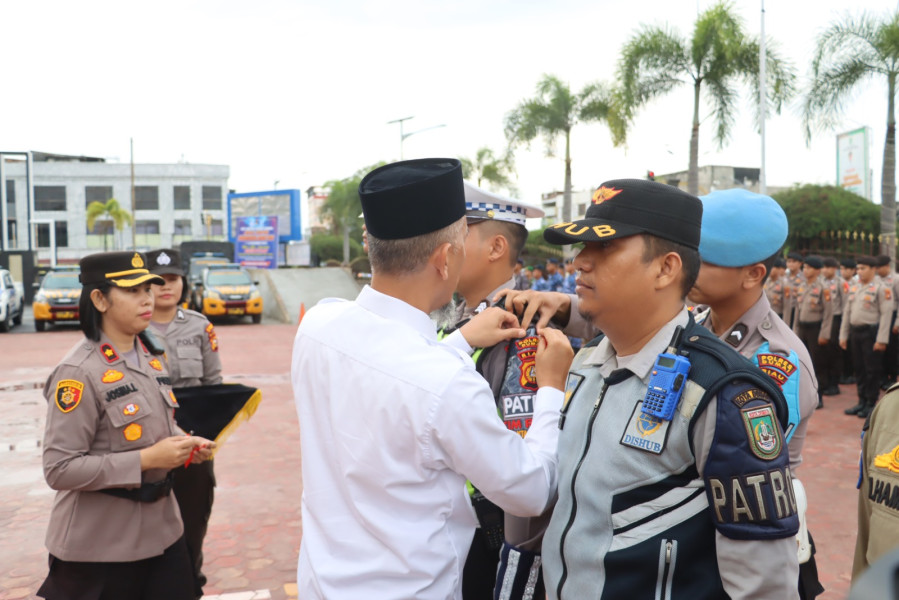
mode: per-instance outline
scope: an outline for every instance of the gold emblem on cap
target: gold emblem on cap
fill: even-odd
[[[139,253],[135,253],[131,261],[132,266],[136,268],[140,268],[144,267],[144,263]]]
[[[493,219],[495,215],[495,214],[494,210],[491,209],[486,212],[488,218]]]
[[[593,193],[592,202],[595,204],[600,204],[620,194],[623,190],[602,186]]]

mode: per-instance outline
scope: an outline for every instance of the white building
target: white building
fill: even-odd
[[[131,164],[109,163],[97,158],[56,155],[33,152],[33,213],[29,208],[24,157],[4,154],[1,169],[5,184],[0,189],[0,216],[5,223],[5,235],[0,238],[2,249],[37,249],[39,261],[46,262],[50,257],[50,227],[54,229],[58,261],[72,263],[88,253],[110,249],[130,249],[133,242],[139,250],[175,246],[184,240],[225,239],[225,202],[228,192],[229,167],[225,165],[173,164],[134,164],[134,225],[112,232],[112,221],[98,219],[91,231],[87,229],[86,208],[93,201],[105,202],[114,197],[126,212],[131,213]],[[29,234],[28,224],[30,219],[34,224]]]

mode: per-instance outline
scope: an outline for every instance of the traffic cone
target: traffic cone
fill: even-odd
[[[305,308],[304,303],[301,303],[299,314],[298,323],[299,324],[301,323],[305,315]]]

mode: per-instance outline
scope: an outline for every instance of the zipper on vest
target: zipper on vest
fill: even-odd
[[[561,599],[561,594],[562,588],[567,578],[568,571],[565,556],[565,541],[576,517],[578,505],[575,490],[577,478],[581,467],[586,457],[591,443],[594,423],[600,406],[610,385],[604,381],[602,390],[595,403],[588,422],[587,433],[584,447],[580,458],[574,470],[570,487],[572,498],[572,509],[567,523],[563,531],[560,543],[560,557],[563,569],[557,588],[557,597]]]
[[[659,569],[655,596],[655,600],[670,600],[672,591],[671,584],[676,557],[676,542],[671,540],[665,540],[663,539],[661,543]]]

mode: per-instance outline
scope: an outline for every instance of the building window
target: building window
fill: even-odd
[[[66,190],[65,186],[34,186],[34,206],[36,211],[66,211]]]
[[[8,179],[6,182],[6,197],[8,210],[10,216],[14,215],[15,211],[15,204],[16,200],[15,193],[15,184],[14,180]]]
[[[112,186],[85,186],[85,194],[86,206],[95,201],[105,204],[108,200],[113,198],[113,190]]]
[[[222,188],[219,186],[202,186],[202,208],[205,210],[220,210],[223,208],[222,203]]]
[[[158,186],[135,186],[135,210],[158,210],[159,206],[159,201]]]
[[[155,220],[137,220],[135,223],[135,228],[136,242],[139,246],[155,248],[160,246],[159,222]]]
[[[223,220],[219,219],[212,219],[210,227],[210,235],[213,237],[224,237]]]
[[[174,186],[174,210],[188,210],[191,208],[190,201],[190,186]]]
[[[174,228],[172,244],[173,246],[177,246],[181,241],[188,241],[192,239],[191,234],[191,221],[188,219],[176,219],[174,223]]]
[[[67,227],[68,223],[65,221],[55,221],[55,242],[57,248],[64,247],[68,247],[67,232]],[[43,248],[50,248],[50,223],[37,223],[37,246]]]

